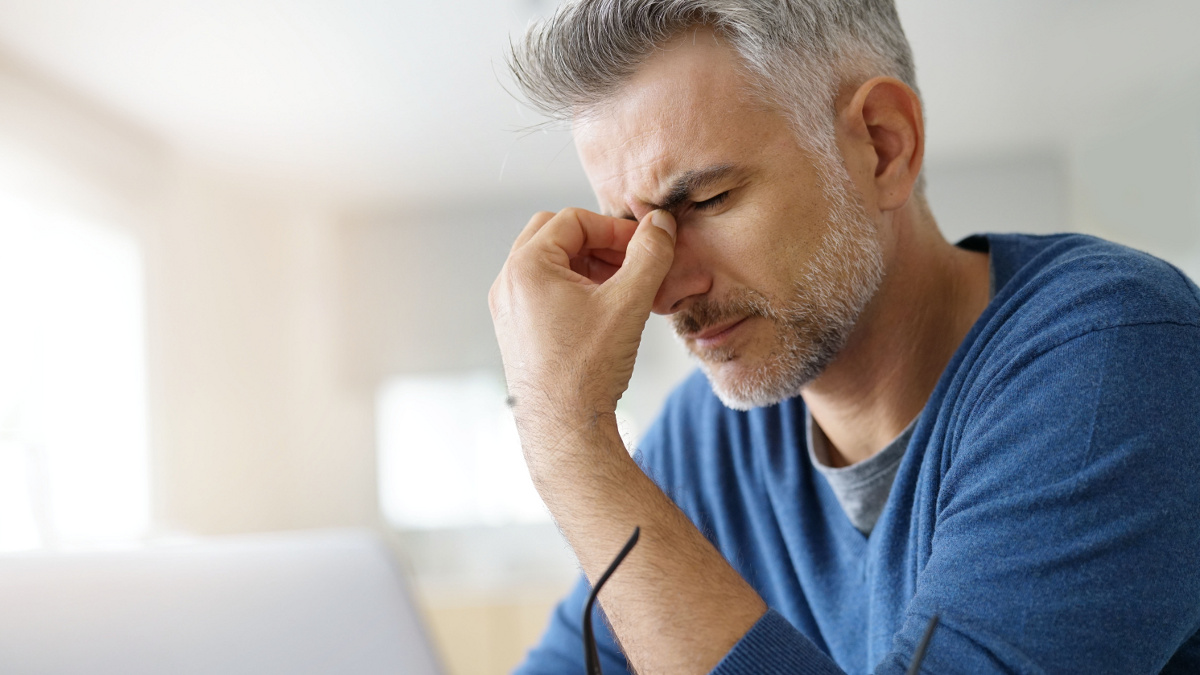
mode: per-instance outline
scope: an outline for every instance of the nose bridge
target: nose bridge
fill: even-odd
[[[686,228],[679,228],[672,264],[656,295],[652,309],[655,313],[667,315],[685,308],[689,298],[704,296],[712,287],[712,276],[694,239]]]
[[[634,217],[634,219],[640,222],[644,217],[656,208],[652,205],[641,202],[638,200],[629,200],[627,206]]]

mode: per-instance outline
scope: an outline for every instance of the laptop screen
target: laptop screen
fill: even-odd
[[[288,673],[298,675],[335,673],[433,675],[441,672],[403,579],[382,540],[365,530],[217,538],[124,551],[0,556],[0,673],[119,675]]]

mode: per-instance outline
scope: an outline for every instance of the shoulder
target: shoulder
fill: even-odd
[[[997,285],[994,299],[963,346],[940,393],[939,408],[953,457],[962,468],[974,457],[980,465],[966,472],[977,478],[988,474],[979,467],[998,468],[1005,457],[1025,469],[1038,465],[1043,476],[1064,478],[1100,457],[1136,451],[1157,461],[1194,462],[1187,458],[1198,446],[1188,435],[1200,432],[1192,418],[1200,415],[1200,290],[1177,269],[1150,255],[1092,237],[1080,235],[1033,236],[988,235]]]
[[[991,323],[1003,333],[1025,341],[1032,339],[1043,347],[1048,348],[1092,331],[1121,327],[1160,323],[1200,326],[1200,289],[1176,268],[1151,255],[1094,237],[1083,235],[1030,236],[1026,235],[988,235],[997,288],[991,309]]]

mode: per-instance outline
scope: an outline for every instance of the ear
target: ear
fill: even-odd
[[[888,77],[876,77],[864,83],[855,90],[848,104],[841,108],[838,121],[844,142],[848,144],[843,153],[849,163],[857,163],[858,173],[848,166],[855,178],[874,182],[874,193],[877,208],[883,211],[897,210],[907,202],[915,185],[923,163],[924,131],[921,103],[915,92],[901,81]]]

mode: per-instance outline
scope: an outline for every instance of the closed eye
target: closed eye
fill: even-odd
[[[707,210],[717,207],[727,199],[730,193],[729,191],[726,191],[706,200],[694,203],[694,208],[701,210]]]

